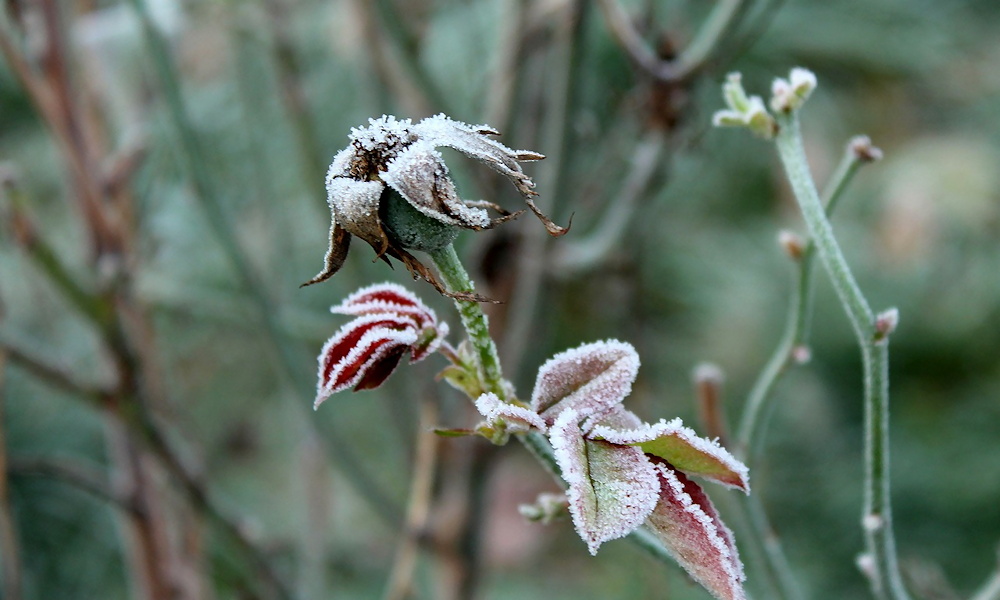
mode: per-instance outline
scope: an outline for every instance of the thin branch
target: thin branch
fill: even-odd
[[[199,141],[182,96],[179,81],[164,38],[151,19],[145,0],[129,0],[143,27],[150,56],[165,97],[171,121],[178,134],[183,156],[200,204],[215,235],[255,304],[259,318],[286,383],[297,387],[297,397],[311,397],[301,386],[310,379],[303,378],[298,365],[308,364],[291,345],[278,322],[279,313],[239,242],[231,219],[226,215],[204,158]],[[364,470],[357,467],[361,462],[352,448],[341,441],[341,436],[335,434],[323,439],[327,456],[338,466],[349,482],[359,490],[388,524],[395,525],[399,520],[399,512],[381,487]],[[318,436],[311,419],[306,419],[310,434]],[[295,406],[304,411],[306,403],[296,402]]]
[[[745,0],[719,0],[693,39],[677,58],[670,60],[660,59],[644,41],[626,13],[616,0],[599,0],[598,2],[609,28],[616,40],[635,65],[648,75],[659,81],[673,83],[687,81],[704,68],[721,42],[739,23],[747,8]]]
[[[771,525],[758,492],[737,497],[735,504],[750,534],[740,538],[752,550],[748,554],[757,558],[771,595],[767,596],[782,600],[795,600],[804,597],[782,547],[780,538]]]
[[[95,406],[99,405],[100,399],[109,393],[108,389],[94,384],[82,382],[72,373],[62,367],[50,363],[43,358],[16,346],[4,339],[0,339],[0,351],[6,354],[10,362],[22,368],[40,380],[60,390],[86,399]]]
[[[747,398],[738,431],[736,449],[752,467],[763,443],[763,426],[775,399],[773,392],[774,387],[788,369],[804,357],[807,348],[810,312],[812,297],[812,273],[815,262],[815,245],[811,240],[802,250],[797,262],[797,268],[786,326],[778,345],[755,382]],[[857,137],[849,142],[840,163],[824,189],[822,199],[827,219],[831,217],[845,189],[862,165],[873,160],[873,152],[877,152],[865,138]]]
[[[43,457],[16,457],[9,460],[8,471],[12,476],[23,477],[41,477],[61,482],[131,514],[139,514],[140,509],[130,495],[116,492],[104,470],[95,465],[90,465],[78,459]]]
[[[9,600],[18,600],[22,599],[23,577],[23,567],[18,533],[9,496],[9,485],[10,466],[7,453],[7,436],[5,414],[7,397],[5,383],[7,353],[0,347],[0,558],[2,577],[2,585],[3,597]]]
[[[498,125],[501,131],[507,131],[519,82],[522,64],[522,47],[527,9],[527,0],[506,0],[502,13],[504,17],[499,36],[498,48],[493,54],[495,63],[491,71],[492,75],[485,100],[484,122]]]
[[[905,600],[909,598],[899,570],[892,526],[889,475],[888,436],[888,329],[879,326],[875,315],[859,287],[839,246],[810,173],[801,135],[797,111],[778,115],[779,132],[775,141],[790,183],[818,253],[855,332],[861,352],[864,372],[865,440],[865,497],[862,521],[866,539],[867,553],[862,562],[865,573],[870,577],[873,591],[878,597]]]
[[[314,199],[325,213],[327,206],[326,193],[324,185],[326,166],[322,158],[316,125],[310,111],[302,74],[302,65],[293,43],[293,37],[289,32],[287,0],[264,0],[264,5],[267,12],[267,22],[270,26],[272,53],[281,92],[280,96],[286,115],[292,124],[301,157],[302,174],[307,182],[307,187]]]

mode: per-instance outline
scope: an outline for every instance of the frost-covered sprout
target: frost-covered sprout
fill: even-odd
[[[440,347],[448,333],[448,324],[438,322],[435,313],[405,288],[391,283],[383,283],[370,286],[357,291],[338,305],[331,308],[331,312],[356,316],[326,342],[319,356],[318,386],[314,408],[318,406],[332,394],[351,387],[356,391],[375,388],[382,384],[395,369],[403,355],[410,352],[410,363],[422,360]]]
[[[800,67],[792,68],[788,79],[776,78],[772,84],[772,96],[769,104],[775,112],[788,113],[800,108],[808,98],[817,85],[817,80],[815,74],[808,70]]]
[[[768,112],[760,96],[747,96],[742,84],[740,73],[730,73],[723,87],[723,95],[728,108],[724,110],[717,111],[713,116],[713,124],[717,126],[744,127],[748,128],[755,134],[766,139],[773,138],[777,130],[777,125],[773,118]]]
[[[887,340],[890,335],[894,332],[898,325],[899,321],[899,312],[897,308],[893,307],[882,312],[876,315],[874,326],[875,332],[875,340],[881,342]]]
[[[638,373],[639,359],[632,345],[614,340],[585,345],[556,355],[540,368],[530,404],[530,414],[536,415],[540,423],[515,406],[517,420],[547,434],[567,488],[568,509],[576,529],[593,555],[604,542],[625,536],[644,523],[688,572],[717,598],[732,600],[744,599],[742,566],[731,535],[701,487],[686,476],[695,475],[749,493],[747,468],[715,442],[698,436],[678,419],[648,425],[622,406]],[[476,404],[487,420],[496,419],[502,409],[487,393]]]
[[[502,401],[495,393],[483,393],[475,402],[476,407],[486,420],[476,431],[498,444],[505,444],[510,434],[523,433],[534,430],[544,431],[547,427],[541,417],[533,411],[525,407]]]
[[[380,119],[369,119],[369,126],[351,129],[350,144],[335,156],[327,174],[326,184],[332,216],[329,247],[323,270],[304,286],[326,280],[338,271],[346,258],[351,237],[357,236],[369,243],[378,257],[388,261],[389,257],[398,259],[416,276],[427,280],[443,293],[443,289],[430,270],[409,253],[408,249],[434,251],[452,242],[457,228],[477,230],[489,229],[516,216],[489,202],[461,200],[438,148],[449,147],[485,164],[511,181],[522,195],[526,204],[543,223],[550,234],[560,235],[566,232],[542,213],[532,201],[534,183],[521,169],[520,162],[542,160],[544,156],[533,151],[511,149],[492,139],[499,132],[486,125],[472,126],[438,114],[413,125],[412,120],[383,115]],[[500,216],[491,219],[487,209],[494,209]]]

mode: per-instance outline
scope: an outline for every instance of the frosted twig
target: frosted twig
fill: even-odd
[[[775,399],[772,391],[787,369],[798,362],[796,349],[807,348],[812,290],[812,273],[815,262],[815,244],[810,240],[803,249],[797,261],[797,267],[786,326],[778,345],[752,387],[744,406],[736,441],[736,451],[752,466],[763,443],[763,427]],[[862,165],[872,161],[857,151],[859,142],[868,140],[860,137],[850,140],[841,161],[823,191],[822,200],[827,218],[831,216],[847,186]]]
[[[865,439],[865,495],[863,519],[878,518],[879,527],[864,527],[868,552],[871,557],[871,579],[873,591],[879,598],[899,600],[909,599],[899,571],[892,526],[889,481],[888,431],[888,339],[879,339],[875,327],[876,316],[861,291],[839,246],[810,173],[801,135],[797,111],[777,114],[780,128],[776,138],[776,145],[791,186],[819,255],[856,334],[861,351],[864,371]]]
[[[501,366],[495,343],[489,333],[488,321],[479,302],[455,298],[454,302],[459,313],[464,328],[476,352],[485,391],[492,392],[503,401],[508,401],[506,387],[503,382]],[[449,244],[443,248],[429,253],[447,290],[452,293],[474,293],[474,285],[465,270],[453,246]]]

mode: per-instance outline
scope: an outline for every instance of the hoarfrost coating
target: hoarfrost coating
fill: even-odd
[[[516,216],[489,202],[464,200],[460,197],[438,148],[448,147],[485,164],[508,179],[518,190],[527,206],[542,222],[551,235],[563,235],[567,230],[554,223],[540,211],[531,198],[536,195],[533,181],[522,171],[520,163],[541,160],[545,156],[533,151],[512,149],[489,137],[499,133],[487,125],[469,125],[440,114],[415,123],[389,115],[369,120],[369,126],[351,129],[350,144],[335,156],[325,179],[331,215],[329,245],[323,268],[307,285],[327,280],[341,268],[346,258],[351,238],[356,235],[372,246],[378,258],[400,260],[415,277],[427,280],[441,292],[446,293],[431,271],[409,253],[408,249],[433,250],[418,243],[419,236],[410,231],[396,231],[386,220],[386,209],[393,193],[421,216],[441,226],[480,230],[491,228]],[[399,226],[416,228],[412,219]],[[492,208],[500,215],[493,219],[487,210]]]

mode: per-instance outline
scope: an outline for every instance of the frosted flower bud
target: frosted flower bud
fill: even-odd
[[[880,342],[887,340],[888,336],[894,332],[899,322],[899,312],[897,308],[891,308],[876,315],[874,326],[875,330],[874,337],[875,341]]]
[[[881,149],[873,145],[869,137],[863,135],[852,138],[849,145],[850,150],[859,161],[868,163],[872,162],[876,162],[882,159],[883,153]]]
[[[452,242],[456,228],[479,230],[488,229],[518,216],[488,202],[464,200],[459,196],[438,147],[448,147],[485,164],[508,179],[520,192],[527,206],[542,222],[551,235],[558,236],[568,231],[547,218],[532,201],[534,184],[521,168],[521,162],[542,160],[545,156],[528,150],[514,150],[492,139],[498,132],[486,125],[469,125],[440,114],[416,123],[386,115],[369,121],[369,126],[352,129],[348,146],[336,154],[327,174],[326,185],[331,215],[330,241],[323,270],[303,286],[326,280],[338,271],[345,261],[352,236],[357,236],[370,244],[378,257],[388,262],[390,257],[401,261],[415,277],[427,280],[443,293],[444,289],[430,270],[409,253],[409,249],[432,251]],[[500,216],[491,217],[487,209],[495,210]]]
[[[717,126],[746,127],[760,137],[767,139],[773,138],[777,131],[777,125],[773,118],[768,112],[760,96],[747,96],[741,82],[741,74],[732,72],[723,86],[723,95],[727,105],[727,109],[718,111],[713,115],[713,124]]]
[[[354,386],[355,391],[375,388],[381,385],[395,369],[403,356],[409,352],[411,363],[422,360],[439,348],[448,333],[448,324],[438,322],[435,313],[405,288],[390,283],[369,286],[357,291],[340,304],[331,308],[331,312],[355,316],[356,318],[344,326],[326,342],[318,358],[319,365],[317,395],[314,404],[316,408],[332,394]]]
[[[772,97],[770,103],[771,108],[776,112],[789,113],[801,107],[818,84],[815,74],[808,70],[797,66],[791,70],[789,79],[776,78],[772,85]]]

